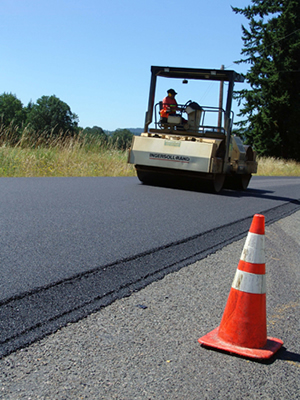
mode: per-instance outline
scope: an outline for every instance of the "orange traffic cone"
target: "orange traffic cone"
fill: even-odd
[[[263,215],[256,214],[253,219],[242,253],[229,295],[220,326],[198,340],[204,346],[226,351],[251,358],[262,359],[269,359],[284,343],[279,339],[267,337],[266,320],[266,290],[265,267],[264,241],[265,225],[265,220]]]

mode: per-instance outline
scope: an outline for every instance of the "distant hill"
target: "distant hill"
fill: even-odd
[[[133,133],[134,135],[138,136],[145,131],[144,130],[143,128],[123,128],[121,129],[126,129]],[[104,130],[104,131],[107,135],[111,135],[114,131],[112,131]]]
[[[143,128],[125,128],[127,129],[133,133],[133,134],[138,136],[145,131],[144,130]]]

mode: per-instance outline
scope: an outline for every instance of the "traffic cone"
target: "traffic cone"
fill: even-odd
[[[221,350],[251,358],[260,359],[269,359],[284,343],[279,339],[267,337],[266,318],[266,285],[264,244],[265,220],[263,215],[256,214],[253,219],[241,256],[221,321],[220,326],[199,339],[198,341],[204,346]]]

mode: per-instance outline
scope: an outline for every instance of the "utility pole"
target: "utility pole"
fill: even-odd
[[[224,83],[224,81],[220,81],[220,86],[219,103],[219,107],[218,124],[219,129],[221,132],[222,124],[222,117],[223,101]],[[224,70],[224,65],[221,65],[221,70]]]

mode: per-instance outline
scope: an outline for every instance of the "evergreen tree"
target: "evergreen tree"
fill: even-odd
[[[250,63],[250,68],[245,77],[251,88],[236,92],[236,97],[242,105],[239,115],[247,118],[239,123],[239,133],[245,137],[247,143],[253,145],[258,154],[268,156],[280,157],[300,160],[300,137],[299,120],[300,98],[300,0],[251,0],[252,4],[243,9],[233,8],[234,13],[242,14],[248,19],[249,27],[242,26],[244,47],[241,53],[243,58],[236,63]]]

